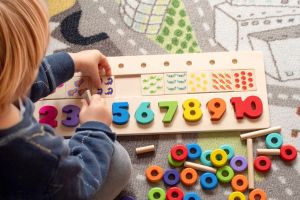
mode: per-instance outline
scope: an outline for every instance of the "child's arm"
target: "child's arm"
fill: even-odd
[[[54,171],[48,171],[51,173],[50,186],[48,189],[53,194],[52,199],[80,199],[91,199],[92,197],[101,186],[106,178],[110,165],[114,149],[115,134],[111,132],[110,126],[111,124],[111,115],[110,111],[106,106],[103,100],[99,95],[93,95],[89,105],[83,99],[83,105],[80,115],[81,127],[77,129],[75,135],[69,140],[69,148],[57,137],[47,134],[43,137],[39,137],[39,141],[33,141],[37,143],[45,149],[48,149],[57,161],[56,166]],[[49,128],[45,125],[45,132],[53,133],[53,129]]]
[[[98,87],[101,85],[99,75],[104,68],[106,75],[111,75],[111,70],[106,57],[97,50],[87,50],[76,53],[68,53],[62,52],[54,54],[50,56],[45,57],[43,61],[40,66],[36,80],[33,84],[30,93],[30,97],[33,102],[35,102],[44,97],[52,93],[56,88],[56,87],[69,80],[74,76],[74,72],[81,72],[85,76],[89,76],[96,87]]]

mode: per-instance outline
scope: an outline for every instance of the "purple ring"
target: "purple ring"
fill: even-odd
[[[177,185],[180,181],[180,177],[178,171],[174,169],[169,169],[165,171],[163,176],[163,180],[165,184],[169,186],[173,186]]]
[[[238,155],[235,156],[231,159],[230,164],[231,168],[233,168],[233,170],[237,172],[241,172],[247,169],[248,165],[248,163],[245,157]],[[238,162],[242,164],[239,165],[237,164]]]

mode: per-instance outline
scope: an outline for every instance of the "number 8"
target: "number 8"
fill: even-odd
[[[189,122],[196,122],[200,120],[202,116],[202,112],[200,108],[201,107],[201,103],[196,99],[187,99],[183,104],[184,113],[183,114],[184,119]]]

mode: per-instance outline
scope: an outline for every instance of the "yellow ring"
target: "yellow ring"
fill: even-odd
[[[240,192],[233,192],[229,195],[228,200],[238,200],[236,199],[241,200],[246,200],[246,198],[244,194]]]
[[[227,158],[227,154],[224,150],[220,149],[218,149],[214,150],[211,154],[210,159],[212,163],[215,167],[221,167],[225,165],[226,165],[228,159]]]

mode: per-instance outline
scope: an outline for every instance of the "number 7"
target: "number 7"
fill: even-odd
[[[165,123],[170,123],[172,121],[175,114],[177,110],[178,106],[178,102],[176,101],[162,101],[164,102],[159,102],[158,105],[161,109],[164,108],[162,109],[167,109],[167,111],[162,121]]]

